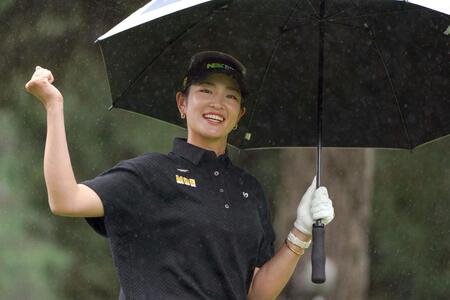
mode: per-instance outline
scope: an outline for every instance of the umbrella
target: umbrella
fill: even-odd
[[[411,149],[450,133],[450,119],[449,24],[450,18],[445,14],[414,4],[391,0],[272,0],[268,1],[246,0],[154,0],[137,11],[97,40],[101,48],[109,80],[113,107],[134,111],[180,126],[184,126],[174,102],[174,95],[179,88],[190,58],[196,51],[217,50],[233,54],[246,65],[248,72],[247,82],[251,95],[244,101],[248,111],[238,127],[229,137],[229,143],[240,149],[253,149],[310,146],[317,147],[317,185],[320,186],[320,147],[371,147]],[[312,280],[317,283],[325,281],[323,244],[324,240],[323,226],[319,221],[314,225],[312,260],[313,265]]]

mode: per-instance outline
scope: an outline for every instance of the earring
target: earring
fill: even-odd
[[[185,119],[185,114],[181,112],[181,119]]]
[[[236,124],[233,129],[233,130],[237,130],[238,128],[238,123],[236,123]]]

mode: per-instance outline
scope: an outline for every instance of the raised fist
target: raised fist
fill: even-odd
[[[26,83],[25,88],[28,92],[35,96],[44,106],[47,110],[49,104],[56,102],[63,102],[63,97],[59,90],[54,86],[52,85],[54,78],[50,70],[42,68],[39,66],[37,66],[35,71],[30,80]]]

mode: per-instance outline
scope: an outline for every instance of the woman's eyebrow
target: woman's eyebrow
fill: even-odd
[[[204,84],[214,86],[214,87],[217,85],[212,82],[206,81],[201,81],[200,84]],[[240,92],[240,90],[234,87],[230,86],[226,86],[227,89],[232,90],[238,92]]]
[[[215,84],[211,82],[206,81],[202,81],[198,84],[203,84],[215,86]]]

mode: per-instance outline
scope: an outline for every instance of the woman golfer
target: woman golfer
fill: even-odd
[[[207,50],[193,56],[180,90],[175,96],[181,119],[187,119],[188,139],[175,138],[171,152],[167,154],[149,153],[124,161],[93,179],[80,183],[76,182],[71,165],[65,134],[63,112],[63,96],[52,84],[54,78],[49,70],[38,67],[25,88],[40,100],[46,109],[48,125],[44,161],[44,172],[51,211],[56,215],[76,217],[84,217],[97,232],[109,238],[111,250],[121,286],[120,299],[175,299],[190,300],[275,299],[287,283],[304,251],[310,245],[312,221],[320,218],[327,225],[334,217],[334,211],[325,186],[315,190],[315,179],[300,201],[295,222],[282,247],[274,253],[274,234],[270,219],[270,213],[262,188],[256,179],[231,163],[226,148],[228,135],[238,124],[245,111],[245,67],[231,55]]]

